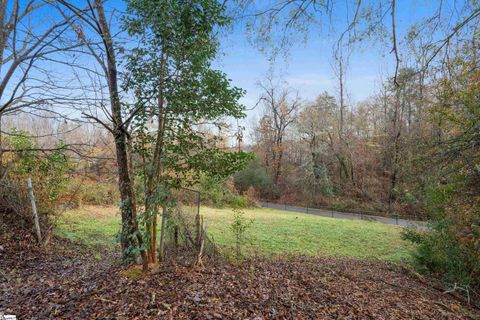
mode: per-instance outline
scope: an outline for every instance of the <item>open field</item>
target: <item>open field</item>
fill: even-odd
[[[247,239],[245,244],[246,252],[270,255],[281,254],[302,254],[316,256],[350,257],[361,258],[379,258],[383,260],[398,261],[410,259],[412,247],[400,238],[401,228],[390,226],[375,222],[335,219],[263,208],[244,210],[246,218],[255,220],[247,233]],[[219,245],[234,246],[234,240],[229,228],[232,221],[232,209],[222,209],[204,208],[201,213],[209,218],[209,227],[210,233]]]
[[[101,206],[86,206],[80,209],[69,210],[61,216],[57,224],[57,234],[70,240],[79,242],[91,248],[106,249],[113,249],[117,244],[116,237],[120,229],[120,219],[118,207],[111,206],[107,207]]]
[[[249,255],[257,254],[266,256],[299,254],[314,256],[349,257],[365,259],[370,257],[394,262],[409,261],[411,257],[412,246],[401,239],[400,234],[400,228],[375,222],[334,219],[262,208],[244,209],[246,218],[255,220],[246,234],[246,241],[243,247],[244,252]],[[86,206],[86,207],[66,212],[59,222],[59,234],[72,240],[77,240],[90,247],[98,247],[113,248],[115,244],[115,237],[119,229],[120,223],[117,207],[102,207]],[[234,239],[230,227],[233,218],[231,209],[219,209],[203,207],[201,212],[208,220],[208,232],[222,248],[228,248],[234,246]]]

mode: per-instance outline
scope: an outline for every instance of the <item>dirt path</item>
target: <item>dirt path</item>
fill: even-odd
[[[108,255],[100,262],[90,253],[64,241],[58,242],[46,252],[33,246],[26,240],[2,239],[0,250],[0,312],[15,314],[22,319],[258,319],[478,319],[479,310],[467,305],[463,302],[434,288],[431,284],[396,265],[377,261],[363,261],[343,259],[305,258],[247,261],[240,265],[227,265],[211,266],[202,270],[183,267],[163,269],[159,273],[143,276],[134,270],[121,269]]]

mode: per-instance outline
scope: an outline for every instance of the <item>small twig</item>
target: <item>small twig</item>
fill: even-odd
[[[117,304],[117,302],[115,301],[109,300],[104,298],[98,297],[97,298],[97,299],[103,301],[103,302],[107,302],[115,304]]]
[[[463,291],[466,292],[467,297],[467,301],[469,305],[470,303],[470,293],[468,288],[464,288],[460,286],[457,285],[457,283],[455,283],[453,288],[449,289],[443,292],[446,294],[452,294],[456,292],[457,290],[458,289]]]
[[[384,283],[393,287],[399,288],[403,288],[401,286],[388,282],[382,279],[379,280]]]
[[[438,305],[442,307],[451,312],[454,312],[450,307],[441,302],[437,301],[433,301],[433,303]]]

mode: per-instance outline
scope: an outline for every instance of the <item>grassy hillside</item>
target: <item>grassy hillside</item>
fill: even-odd
[[[243,249],[246,254],[276,255],[305,254],[303,255],[367,258],[376,258],[397,262],[410,259],[412,247],[400,238],[400,228],[375,222],[334,219],[298,213],[292,213],[270,209],[258,208],[244,210],[246,219],[255,219],[246,235],[247,239]],[[115,236],[119,229],[120,223],[118,211],[115,207],[90,207],[68,211],[59,221],[59,234],[70,239],[80,241],[89,246],[113,248],[115,244]],[[202,208],[201,212],[208,220],[208,232],[221,247],[225,248],[234,247],[234,239],[230,227],[232,220],[232,209]]]
[[[251,253],[257,252],[261,254],[294,254],[299,253],[307,255],[367,258],[378,258],[392,261],[409,260],[412,247],[400,238],[401,229],[397,227],[374,222],[352,220],[334,219],[298,213],[293,213],[270,209],[262,208],[244,210],[246,219],[254,219],[253,225],[247,232],[247,242],[245,246],[245,251]],[[219,209],[205,208],[201,211],[208,219],[210,233],[219,245],[234,246],[234,240],[229,227],[232,221],[232,209]]]

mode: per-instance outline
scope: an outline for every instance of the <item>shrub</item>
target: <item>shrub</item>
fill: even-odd
[[[403,232],[403,238],[417,244],[417,250],[414,256],[418,269],[422,272],[433,274],[441,277],[448,286],[462,289],[470,295],[474,295],[480,301],[478,294],[480,290],[480,210],[475,202],[457,202],[458,190],[462,190],[461,186],[463,179],[460,177],[447,184],[430,185],[426,189],[426,208],[431,218],[431,228],[427,231],[417,231],[408,229]]]
[[[89,205],[113,205],[118,204],[120,200],[118,188],[114,182],[104,182],[94,181],[88,178],[77,177],[68,185],[68,189],[64,197],[67,202],[72,203],[79,207],[86,204]]]
[[[44,241],[48,241],[52,223],[51,217],[57,213],[59,205],[62,204],[62,198],[71,179],[69,174],[75,166],[67,154],[62,142],[58,143],[50,152],[41,152],[34,137],[29,132],[13,130],[5,143],[14,151],[2,158],[9,170],[4,178],[8,188],[1,189],[2,214],[8,215],[7,219],[16,226],[23,223],[26,228],[33,227],[30,202],[26,193],[27,178],[31,178],[42,232]]]
[[[232,194],[231,197],[228,202],[229,205],[234,208],[245,208],[249,207],[249,201],[247,196],[245,195],[236,195]]]
[[[250,227],[253,223],[253,220],[245,218],[244,212],[238,209],[234,209],[233,221],[230,227],[235,237],[235,242],[236,246],[235,250],[236,258],[239,259],[242,257],[241,246],[245,241],[246,232]]]
[[[7,179],[19,186],[25,185],[28,178],[32,179],[37,201],[37,206],[40,211],[51,211],[56,206],[70,181],[69,173],[73,169],[74,165],[62,147],[63,143],[61,142],[56,145],[53,151],[46,154],[36,150],[38,147],[35,138],[29,133],[25,131],[17,131],[13,130],[10,139],[7,143],[16,150],[15,155],[11,160],[12,167],[8,172]]]
[[[462,238],[462,233],[452,232],[456,228],[451,221],[445,219],[432,224],[432,230],[424,232],[420,231],[407,230],[403,232],[403,238],[409,240],[418,245],[414,258],[419,271],[440,276],[447,285],[454,287],[462,288],[470,293],[478,292],[480,288],[480,247],[479,243],[480,235],[480,225],[476,223],[477,235],[470,234]]]
[[[244,208],[249,207],[250,203],[247,196],[243,195],[239,195],[234,186],[228,179],[222,179],[206,176],[201,179],[199,186],[199,190],[201,194],[201,200],[202,204],[210,205],[217,207],[223,207],[227,206],[239,208]]]
[[[234,182],[236,189],[243,193],[247,191],[251,187],[255,188],[258,191],[264,195],[267,194],[271,194],[273,190],[273,183],[271,178],[266,171],[266,170],[255,160],[250,162],[248,166],[234,175]]]

